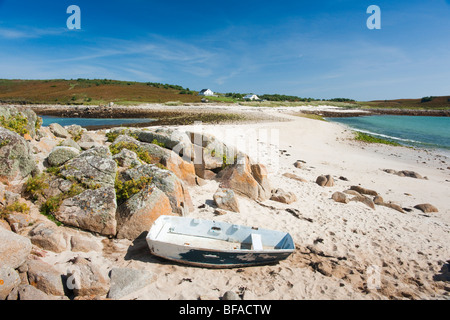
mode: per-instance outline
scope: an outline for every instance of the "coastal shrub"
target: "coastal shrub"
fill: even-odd
[[[36,121],[35,124],[35,129],[38,130],[40,129],[43,123],[43,119],[42,118],[38,116]]]
[[[30,177],[25,184],[25,193],[29,196],[34,200],[37,200],[40,195],[42,196],[45,189],[46,189],[50,186],[46,183],[46,177],[48,177],[44,174],[41,174],[34,177]]]
[[[15,213],[23,213],[28,214],[30,210],[29,206],[25,203],[17,201],[15,201],[15,202],[7,206],[6,206],[0,210],[0,218],[5,218],[8,214]]]
[[[28,119],[24,116],[19,113],[15,115],[7,118],[4,117],[6,116],[0,116],[0,126],[1,126],[11,131],[13,131],[17,133],[22,136],[29,133],[28,129],[26,127],[28,124]]]
[[[116,176],[115,183],[116,198],[119,203],[125,201],[131,197],[135,194],[141,191],[144,187],[152,182],[152,177],[142,177],[138,180],[133,179],[126,181],[122,182],[117,174]]]
[[[61,195],[60,195],[49,198],[49,199],[41,206],[40,213],[45,216],[59,226],[63,225],[62,224],[62,223],[57,220],[54,216],[54,212],[57,212],[63,201]]]

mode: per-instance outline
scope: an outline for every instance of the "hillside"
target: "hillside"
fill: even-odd
[[[200,102],[201,98],[194,92],[175,85],[152,83],[131,82],[110,80],[90,80],[86,79],[70,80],[3,80],[0,80],[0,102],[5,103],[32,104],[82,104],[93,105],[106,104],[110,102],[124,105],[140,103],[163,103],[171,101],[190,102]]]
[[[365,102],[358,102],[361,106],[373,108],[399,108],[422,109],[450,109],[450,96],[438,96],[436,97],[424,97],[420,99],[407,99],[385,100],[380,100]]]
[[[49,80],[14,80],[0,79],[0,103],[29,104],[91,105],[105,105],[111,102],[122,105],[127,105],[147,103],[165,103],[169,102],[188,103],[201,103],[201,97],[195,92],[177,85],[110,80],[104,79],[87,79],[65,80],[61,79]],[[419,99],[382,100],[358,102],[348,99],[332,99],[325,102],[330,105],[346,107],[392,109],[430,109],[435,110],[450,109],[450,96],[441,96],[439,97],[426,97]],[[242,94],[221,94],[217,97],[209,97],[210,101],[225,103],[242,103],[246,105],[271,106],[282,104],[293,105],[316,105],[321,104],[326,100],[281,95],[259,95],[267,102],[243,102]]]

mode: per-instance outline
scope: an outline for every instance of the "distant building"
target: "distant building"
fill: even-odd
[[[198,94],[200,96],[214,96],[214,92],[209,89],[205,89],[201,90]]]
[[[251,101],[260,100],[258,96],[253,94],[249,94],[245,96],[244,95],[243,99],[248,100],[253,100]]]

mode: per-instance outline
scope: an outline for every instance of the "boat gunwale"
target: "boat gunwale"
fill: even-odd
[[[147,242],[158,243],[184,248],[188,248],[191,250],[226,253],[240,253],[238,252],[247,253],[261,254],[278,253],[292,253],[295,249],[296,248],[290,249],[274,249],[264,250],[242,249],[228,249],[220,250],[209,248],[197,247],[185,245],[178,244],[171,242],[164,241],[153,239],[147,238]]]

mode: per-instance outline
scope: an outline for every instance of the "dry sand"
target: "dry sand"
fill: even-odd
[[[49,254],[43,259],[65,272],[69,258],[79,255],[98,261],[104,266],[105,272],[114,267],[125,267],[150,270],[156,274],[156,281],[123,299],[218,299],[228,290],[243,294],[244,299],[412,299],[449,299],[449,282],[442,281],[450,258],[450,174],[448,158],[420,150],[382,145],[371,145],[353,141],[351,132],[341,125],[287,115],[280,109],[253,110],[264,112],[287,118],[293,121],[249,124],[192,126],[183,128],[212,133],[235,145],[269,167],[272,188],[281,188],[295,193],[299,200],[289,205],[267,200],[263,204],[239,197],[241,212],[215,216],[212,200],[219,183],[210,180],[206,185],[189,188],[196,209],[191,216],[290,232],[297,248],[289,258],[276,265],[231,269],[206,269],[175,264],[151,256],[144,239],[138,239],[132,242],[125,240],[103,240],[104,252]],[[412,208],[411,212],[402,213],[380,205],[374,210],[359,202],[338,203],[330,198],[335,191],[343,191],[354,185],[376,190],[387,201],[392,201],[404,208]],[[381,169],[411,170],[425,176],[428,180],[403,177],[386,173]],[[314,182],[321,174],[334,176],[335,187],[321,187]],[[412,207],[421,203],[431,203],[439,209],[438,213],[426,214]],[[284,177],[282,173],[293,173],[307,180],[303,182]],[[305,162],[301,169],[293,165],[298,159]],[[285,209],[295,209],[297,217]],[[340,180],[341,175],[349,181]],[[204,208],[197,208],[206,203]]]

